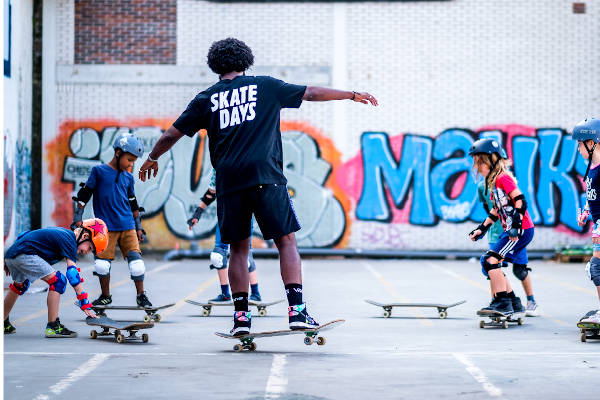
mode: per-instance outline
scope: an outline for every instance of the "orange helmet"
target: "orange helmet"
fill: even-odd
[[[108,243],[108,232],[106,224],[102,219],[97,218],[93,218],[82,221],[81,229],[83,229],[80,238],[84,231],[88,232],[90,236],[89,240],[93,243],[95,252],[95,254],[99,254],[107,247]],[[78,245],[82,242],[78,239]]]

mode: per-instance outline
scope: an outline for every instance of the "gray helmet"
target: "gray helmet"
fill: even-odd
[[[474,142],[469,150],[468,155],[472,156],[476,154],[488,154],[490,155],[494,153],[498,154],[501,158],[508,159],[507,154],[500,144],[495,139],[489,138],[484,138],[478,140]]]
[[[572,136],[574,140],[581,141],[592,140],[596,143],[600,143],[600,119],[588,118],[575,125],[573,129]]]
[[[134,155],[139,158],[144,154],[144,147],[142,142],[134,135],[130,133],[120,133],[115,139],[113,145],[113,149],[120,149],[124,152],[130,153]]]

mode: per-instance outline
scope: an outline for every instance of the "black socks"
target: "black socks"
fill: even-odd
[[[236,293],[233,293],[232,298],[233,296],[234,307],[235,311],[242,311],[246,312],[249,311],[248,306],[248,293],[246,292],[240,292]]]
[[[508,298],[509,297],[506,291],[501,291],[503,292],[497,292],[495,296],[496,298],[500,299],[504,298]]]
[[[300,284],[286,284],[285,287],[287,297],[289,306],[299,305],[303,303],[302,296],[302,285]]]

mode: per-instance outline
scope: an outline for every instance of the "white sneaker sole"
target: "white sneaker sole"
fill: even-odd
[[[300,329],[308,329],[317,327],[320,325],[314,325],[302,322],[293,322],[288,324],[291,330]]]
[[[536,317],[540,315],[540,314],[539,310],[535,309],[537,310],[527,310],[526,312],[526,316],[529,317]]]
[[[231,330],[231,335],[236,336],[249,334],[250,333],[248,328],[244,327],[239,327]]]

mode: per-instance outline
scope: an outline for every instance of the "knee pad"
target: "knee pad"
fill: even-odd
[[[64,293],[66,288],[67,280],[66,276],[61,273],[61,272],[57,270],[54,277],[47,282],[49,285],[49,290],[51,291],[55,291],[60,294]]]
[[[220,247],[215,247],[210,254],[210,269],[218,269],[216,270],[224,269],[228,267],[228,252]]]
[[[127,253],[127,258],[130,271],[131,279],[134,281],[143,281],[145,272],[145,264],[140,253],[135,251],[131,251]]]
[[[249,252],[248,259],[248,271],[251,272],[255,271],[256,270],[256,266],[255,262],[253,258],[252,252]]]
[[[600,286],[600,258],[594,257],[593,256],[586,266],[586,270],[588,271],[588,275],[593,282],[596,286]]]
[[[30,282],[27,278],[23,283],[14,282],[9,285],[10,290],[19,295],[23,295],[29,288],[30,286]]]
[[[105,277],[110,275],[111,263],[111,261],[106,259],[96,258],[95,261],[95,268],[94,275],[100,276],[101,277]]]
[[[522,281],[526,279],[528,275],[528,274],[531,269],[527,267],[527,264],[513,264],[513,273],[517,279],[521,280]]]
[[[484,266],[485,261],[486,263],[486,259],[485,255],[484,255],[480,257],[481,270],[483,275],[489,280],[489,275],[487,271]]]
[[[84,279],[80,277],[79,271],[80,273],[80,269],[75,266],[69,266],[66,272],[66,276],[68,280],[72,287],[76,287],[79,283],[84,282]]]
[[[492,257],[497,258],[495,253],[490,255],[490,251],[488,251],[481,259],[481,264],[484,270],[488,273],[493,269],[497,269],[501,267],[500,263],[493,264],[489,262],[489,259],[492,255]]]

